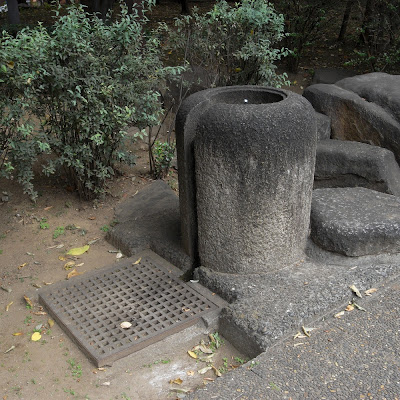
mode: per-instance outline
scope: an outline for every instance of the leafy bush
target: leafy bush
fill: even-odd
[[[70,181],[84,198],[89,199],[104,193],[107,181],[114,173],[114,166],[116,162],[133,163],[135,158],[127,150],[126,141],[133,138],[127,136],[126,127],[135,126],[141,129],[157,124],[161,113],[158,89],[167,76],[178,73],[180,68],[164,67],[161,62],[160,41],[155,34],[144,32],[142,19],[137,12],[129,14],[121,2],[121,15],[113,22],[102,20],[96,17],[88,17],[81,7],[72,6],[67,15],[59,17],[50,33],[40,26],[22,31],[14,38],[4,33],[1,41],[0,64],[5,66],[0,77],[4,82],[1,90],[2,112],[0,145],[6,149],[2,170],[4,175],[17,168],[28,191],[34,198],[34,194],[29,185],[32,178],[32,164],[40,151],[54,154],[43,167],[44,174],[52,174],[60,167],[64,168]],[[21,166],[16,160],[20,152],[28,152],[27,161]],[[27,125],[22,121],[29,115],[34,115],[37,120],[35,125]],[[11,93],[10,101],[6,100],[7,91]],[[15,68],[6,68],[11,62]]]
[[[289,54],[286,60],[286,64],[290,72],[296,73],[298,71],[299,63],[305,49],[319,39],[321,23],[325,20],[325,16],[327,5],[327,0],[314,0],[310,1],[296,0],[283,0],[279,3],[281,12],[286,16],[286,22],[285,20],[287,35],[284,42],[289,50]]]
[[[354,58],[346,64],[348,65],[359,65],[373,71],[386,71],[388,72],[397,71],[400,65],[400,0],[377,0],[369,11],[365,10],[363,25],[359,30],[361,41],[357,49],[354,50]]]
[[[175,145],[170,143],[166,142],[155,141],[153,148],[153,159],[151,163],[152,169],[153,174],[156,179],[160,179],[165,178],[168,174],[174,156],[175,150]]]
[[[284,16],[276,13],[272,4],[264,0],[245,0],[232,6],[223,0],[218,0],[213,9],[203,15],[199,14],[198,9],[194,8],[192,14],[179,17],[175,22],[176,29],[170,33],[170,41],[171,51],[177,52],[189,63],[190,67],[203,67],[209,74],[208,86],[213,87],[218,86],[244,84],[264,84],[278,86],[286,83],[286,75],[277,75],[275,62],[287,54],[285,49],[276,47],[284,36]]]

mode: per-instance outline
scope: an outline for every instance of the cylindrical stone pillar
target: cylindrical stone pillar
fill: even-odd
[[[192,106],[187,110],[186,121],[191,120],[191,124],[186,124],[194,144],[194,172],[190,178],[195,189],[195,204],[191,204],[197,217],[197,230],[198,252],[201,264],[215,271],[240,274],[263,273],[289,265],[302,257],[308,234],[316,148],[316,132],[313,109],[307,100],[293,92],[263,87],[242,86],[211,89],[188,101]]]

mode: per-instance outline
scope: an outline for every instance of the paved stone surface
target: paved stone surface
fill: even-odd
[[[339,319],[332,316],[345,308],[338,307],[323,321],[313,324],[310,337],[303,336],[295,339],[291,335],[239,369],[225,375],[206,387],[186,397],[191,400],[228,399],[254,400],[281,399],[311,399],[316,400],[327,399],[354,400],[365,399],[396,400],[400,399],[400,363],[399,359],[400,337],[400,279],[398,278],[382,286],[377,286],[377,291],[369,297],[357,298],[356,303],[367,311],[354,310],[347,312]]]
[[[359,186],[398,196],[400,195],[400,169],[392,152],[389,150],[379,147],[357,142],[337,140],[323,140],[318,142],[317,149],[314,188],[341,187],[354,187]]]
[[[309,86],[303,94],[311,103],[316,111],[331,116],[332,130],[332,139],[350,140],[377,145],[393,151],[397,160],[400,161],[400,75],[391,75],[383,73],[372,73],[343,79],[333,84],[318,84]]]
[[[400,252],[400,200],[394,196],[363,188],[332,188],[314,190],[311,217],[311,237],[315,243],[327,250],[344,254],[348,256],[358,256],[383,253],[395,253]]]

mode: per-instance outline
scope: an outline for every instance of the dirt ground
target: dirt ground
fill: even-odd
[[[115,223],[114,209],[117,204],[132,196],[151,182],[146,145],[142,142],[134,146],[139,161],[134,168],[124,168],[121,175],[111,183],[109,193],[103,201],[87,202],[79,199],[76,193],[70,191],[61,178],[47,178],[39,174],[34,181],[39,197],[36,204],[31,203],[16,182],[0,179],[0,396],[3,400],[20,399],[104,399],[159,400],[181,398],[187,390],[197,388],[217,378],[213,369],[202,375],[198,371],[205,367],[199,361],[189,357],[186,352],[202,340],[208,341],[206,326],[196,326],[118,361],[111,367],[100,370],[96,368],[55,323],[52,327],[52,322],[38,304],[37,291],[42,287],[65,279],[71,271],[64,268],[69,259],[60,260],[67,250],[90,244],[89,251],[74,259],[76,272],[81,273],[118,263],[117,250],[105,241],[106,231]],[[293,84],[290,89],[300,94],[310,81],[312,70],[317,66],[340,66],[345,59],[345,51],[335,44],[324,41],[322,49],[310,52],[310,56],[305,58],[298,75],[288,75]],[[226,342],[217,352],[214,364],[223,371],[236,366],[245,360],[244,356]],[[154,19],[170,21],[180,12],[177,4],[170,3],[162,9],[156,6]],[[171,187],[177,188],[177,174],[175,170],[168,179]],[[31,341],[34,330],[41,331],[40,341]],[[32,301],[33,307],[28,307],[24,295]],[[169,382],[179,378],[183,381],[179,384]]]
[[[142,142],[136,144],[137,164],[134,168],[124,168],[123,173],[110,186],[109,195],[102,201],[87,202],[79,199],[76,193],[70,192],[61,179],[49,179],[40,175],[36,177],[35,184],[39,197],[36,204],[32,203],[14,181],[0,180],[0,313],[0,395],[2,399],[40,399],[44,398],[63,399],[69,398],[86,399],[129,399],[133,400],[172,399],[182,397],[186,391],[204,385],[217,377],[212,369],[203,375],[198,373],[206,365],[190,357],[187,352],[201,340],[208,341],[209,330],[201,324],[170,337],[163,341],[114,363],[112,367],[98,370],[79,349],[50,318],[38,303],[37,293],[40,288],[65,279],[73,269],[80,273],[119,263],[118,250],[105,241],[106,231],[116,222],[114,218],[114,207],[153,181],[148,172],[148,158],[146,144]],[[226,370],[243,362],[246,358],[226,342],[216,353],[213,365]],[[89,251],[80,256],[65,258],[66,250],[90,244]],[[175,170],[168,179],[171,186],[177,188],[177,174]],[[41,337],[39,341],[32,341],[32,334],[39,330]],[[76,265],[71,269],[66,269],[64,265],[73,260]],[[182,378],[180,385],[169,381]],[[31,308],[27,303],[24,295],[34,304]]]

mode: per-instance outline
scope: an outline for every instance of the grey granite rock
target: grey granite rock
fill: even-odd
[[[400,75],[391,75],[383,73],[372,73],[344,79],[331,85],[323,84],[310,85],[302,94],[309,100],[316,110],[331,117],[332,135],[333,139],[357,141],[384,147],[393,151],[398,162],[400,158]]]
[[[313,196],[311,218],[311,237],[313,241],[326,250],[352,256],[358,256],[370,254],[389,253],[395,253],[400,252],[400,199],[394,196],[362,188],[332,188],[330,189],[318,189],[314,191]]]
[[[317,138],[319,141],[324,140],[330,139],[331,133],[331,118],[323,114],[316,112],[315,115],[316,119],[317,133]]]
[[[189,258],[183,250],[181,242],[179,206],[178,196],[174,192],[163,180],[158,180],[144,188],[136,195],[120,204],[115,211],[115,215],[118,223],[107,235],[107,240],[122,251],[126,255],[130,256],[149,248],[179,268],[184,272],[190,272],[193,266]]]
[[[392,152],[386,149],[379,147],[357,142],[334,140],[325,140],[317,142],[317,150],[314,188],[343,187],[364,187],[385,193],[400,196],[400,169]]]
[[[315,158],[316,134],[313,109],[303,98],[292,92],[254,86],[241,86],[212,89],[200,92],[188,98],[183,107],[182,115],[178,115],[177,134],[179,171],[183,165],[184,175],[180,177],[181,205],[183,232],[194,232],[198,227],[198,249],[201,263],[217,271],[236,273],[254,273],[282,267],[302,257],[308,232],[311,191]],[[191,148],[194,142],[195,163]]]
[[[315,70],[312,81],[312,84],[319,84],[317,83],[326,84],[333,84],[342,79],[356,75],[355,71],[343,69],[333,68],[320,68]]]

